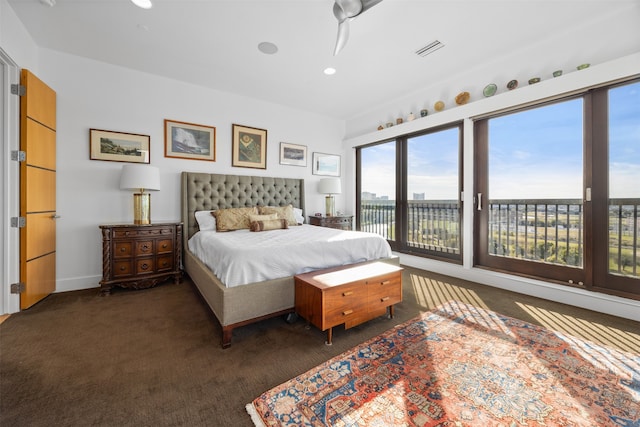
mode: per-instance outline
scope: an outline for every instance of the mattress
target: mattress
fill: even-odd
[[[305,224],[284,229],[256,232],[241,230],[229,232],[201,231],[194,234],[188,241],[189,250],[210,268],[222,283],[229,287],[292,276],[309,271],[393,256],[387,241],[378,234],[355,231],[347,231],[309,225]]]

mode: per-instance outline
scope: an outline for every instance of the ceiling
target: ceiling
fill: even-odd
[[[139,9],[128,0],[57,0],[52,8],[36,0],[7,0],[38,46],[89,58],[224,91],[243,95],[344,120],[357,117],[373,107],[388,103],[453,76],[473,74],[481,88],[492,80],[496,67],[522,68],[522,57],[526,57],[527,71],[552,73],[561,64],[600,63],[640,51],[640,2],[636,0],[495,0],[385,0],[351,21],[349,39],[344,49],[334,58],[333,54],[337,33],[337,21],[332,12],[333,0],[154,0],[150,10]],[[416,56],[415,51],[435,40],[440,41],[446,46],[425,57]],[[276,54],[268,55],[258,51],[257,44],[267,41],[279,46]],[[322,73],[327,66],[338,70],[332,77]]]

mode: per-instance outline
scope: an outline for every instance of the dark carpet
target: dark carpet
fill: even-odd
[[[379,318],[351,329],[334,328],[333,346],[326,346],[324,333],[300,320],[290,324],[278,317],[234,330],[232,346],[224,351],[220,346],[221,328],[199,297],[192,283],[186,278],[179,286],[169,282],[147,290],[115,290],[110,296],[102,297],[97,289],[54,294],[30,309],[13,315],[0,325],[0,426],[253,426],[244,406],[265,391],[384,331],[448,300],[455,299],[626,351],[640,353],[640,327],[636,322],[413,269],[407,268],[403,275],[404,301],[397,305],[395,319]]]

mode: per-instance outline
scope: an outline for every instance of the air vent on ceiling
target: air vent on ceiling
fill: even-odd
[[[424,57],[430,54],[443,47],[444,47],[444,44],[437,40],[434,40],[434,41],[417,50],[416,51],[415,53],[419,56]]]

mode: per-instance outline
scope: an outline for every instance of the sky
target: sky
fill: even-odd
[[[583,130],[583,100],[579,98],[490,119],[489,193],[491,199],[538,198],[581,198],[583,185]],[[640,83],[636,82],[609,90],[610,148],[609,152],[610,198],[640,198]],[[425,199],[449,200],[458,197],[458,127],[410,139],[408,151],[408,164],[409,170],[408,189],[409,199],[415,193],[425,193]],[[395,141],[362,150],[363,182],[362,190],[395,199]]]

